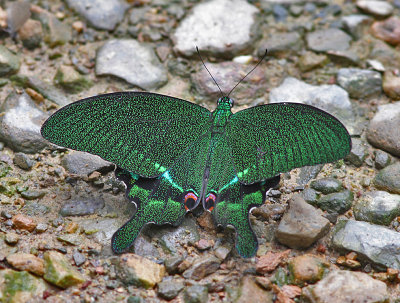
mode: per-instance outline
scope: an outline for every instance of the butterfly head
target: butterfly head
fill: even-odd
[[[219,98],[218,101],[218,107],[220,108],[222,107],[227,108],[231,108],[234,104],[234,100],[226,96]]]

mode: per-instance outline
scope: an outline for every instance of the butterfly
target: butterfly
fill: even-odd
[[[117,92],[87,98],[70,104],[60,109],[47,119],[41,129],[42,136],[54,144],[76,150],[92,153],[117,165],[115,176],[126,184],[126,197],[136,205],[136,211],[130,220],[115,232],[111,241],[112,250],[116,253],[122,253],[130,248],[144,226],[149,223],[179,225],[187,212],[194,211],[198,206],[211,213],[216,225],[233,226],[236,231],[235,247],[242,257],[253,257],[257,252],[258,242],[250,224],[249,215],[252,208],[262,206],[266,197],[266,192],[279,183],[281,173],[303,166],[332,162],[345,157],[351,149],[351,140],[348,132],[341,122],[330,114],[312,106],[296,103],[276,103],[256,106],[232,114],[233,100],[227,96],[219,97],[215,111],[211,111],[199,105],[178,98],[147,92]]]

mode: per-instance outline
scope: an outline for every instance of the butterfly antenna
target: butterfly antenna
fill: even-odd
[[[228,94],[227,97],[229,97],[229,96],[232,92],[246,77],[253,72],[264,59],[267,55],[268,50],[266,48],[265,53],[263,56],[255,66],[240,80],[231,90]]]
[[[221,97],[224,97],[224,95],[220,87],[214,78],[211,73],[206,66],[204,62],[197,46],[196,45],[196,49],[199,56],[201,60],[203,65],[211,77],[221,93]]]

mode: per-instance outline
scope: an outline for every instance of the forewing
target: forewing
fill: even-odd
[[[351,139],[346,129],[341,122],[331,115],[317,108],[307,105],[295,103],[275,103],[249,108],[232,115],[227,128],[227,133],[235,168],[236,174],[242,183],[249,184],[267,179],[297,167],[332,162],[345,157],[351,150]]]
[[[43,137],[57,145],[98,155],[104,159],[114,163],[124,169],[138,174],[143,177],[156,177],[172,165],[185,149],[197,139],[210,125],[210,112],[205,108],[181,99],[151,93],[121,92],[87,98],[68,105],[53,114],[43,125],[41,131]]]

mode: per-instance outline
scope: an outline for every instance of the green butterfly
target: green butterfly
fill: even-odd
[[[236,229],[236,249],[242,257],[254,257],[259,244],[248,219],[251,209],[264,203],[266,191],[279,183],[279,174],[298,167],[336,161],[346,156],[352,147],[350,137],[344,126],[333,116],[312,106],[294,103],[278,103],[257,106],[232,114],[233,100],[226,96],[219,99],[215,110],[211,112],[205,108],[181,99],[152,93],[140,92],[119,92],[87,98],[68,105],[54,113],[42,126],[41,133],[44,138],[58,145],[95,154],[117,165],[116,176],[127,185],[127,197],[137,205],[137,211],[128,222],[115,232],[112,238],[112,250],[119,254],[129,249],[146,223],[179,225],[188,211],[193,211],[200,203],[205,210],[211,212],[216,224],[224,226],[231,225]]]

